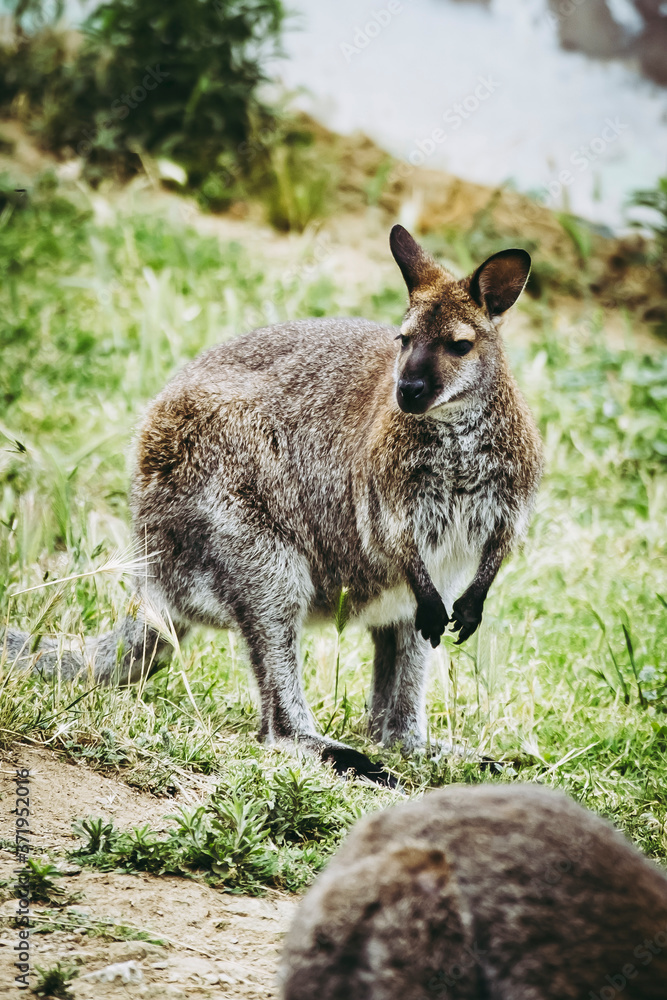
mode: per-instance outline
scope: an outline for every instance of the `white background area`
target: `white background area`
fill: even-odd
[[[390,11],[387,0],[295,0],[289,5],[296,13],[285,36],[286,59],[273,68],[288,88],[299,92],[298,103],[332,129],[345,133],[362,130],[395,155],[408,159],[438,127],[447,134],[423,165],[448,170],[468,180],[489,184],[511,181],[522,191],[552,190],[549,204],[615,227],[621,226],[626,198],[631,190],[654,185],[657,178],[667,173],[667,90],[643,78],[631,63],[594,60],[559,48],[556,27],[548,17],[547,0],[492,0],[489,6],[445,0],[402,0],[399,12]],[[456,128],[448,127],[442,116],[463,101],[470,108],[481,77],[494,82],[495,90]],[[632,29],[632,8],[621,0],[614,0],[614,13]],[[558,191],[558,177],[566,169],[573,178]],[[611,141],[602,138],[611,134],[607,121],[616,122],[617,132]]]

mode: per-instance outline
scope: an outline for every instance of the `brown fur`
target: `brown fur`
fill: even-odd
[[[425,742],[426,729],[424,701],[428,645],[436,646],[449,622],[463,642],[479,625],[487,592],[506,554],[525,534],[541,470],[540,440],[535,425],[508,368],[498,328],[501,314],[513,304],[528,276],[529,259],[523,250],[509,250],[489,259],[467,280],[457,281],[429,257],[401,227],[393,227],[390,245],[410,289],[410,305],[401,331],[356,318],[297,321],[255,331],[207,351],[184,368],[149,407],[139,432],[131,496],[134,535],[138,551],[151,555],[150,573],[138,583],[138,612],[114,635],[91,641],[86,650],[98,679],[126,681],[164,662],[146,609],[172,619],[180,636],[194,623],[238,628],[247,643],[261,698],[261,736],[268,741],[293,741],[330,759],[340,772],[352,768],[388,780],[367,758],[318,734],[300,686],[298,637],[307,618],[330,617],[345,587],[351,614],[370,626],[376,648],[370,726],[377,739],[412,750]],[[41,668],[52,668],[57,653],[47,641],[41,653]],[[85,658],[71,652],[67,671],[79,670]],[[12,634],[9,653],[21,648],[21,637]],[[157,652],[147,665],[144,649]]]
[[[664,1000],[667,995],[667,877],[607,823],[559,793],[534,785],[452,787],[371,815],[358,824],[303,901],[286,940],[281,969],[282,1000],[426,1000],[614,1000]]]

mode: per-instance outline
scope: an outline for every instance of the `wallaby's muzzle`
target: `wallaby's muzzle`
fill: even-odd
[[[427,405],[429,396],[424,379],[419,378],[413,379],[406,379],[402,378],[398,380],[396,396],[398,404],[404,412],[413,413],[423,413]]]
[[[397,373],[396,390],[396,401],[403,412],[414,414],[423,414],[432,406],[439,392],[439,388],[436,384],[437,378],[434,368],[433,352],[429,345],[419,344],[409,347],[408,355],[399,366]]]

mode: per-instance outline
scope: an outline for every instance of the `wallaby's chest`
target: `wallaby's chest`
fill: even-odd
[[[416,521],[415,541],[428,571],[450,614],[454,601],[471,581],[479,564],[484,540],[488,536],[468,498],[455,498],[446,507],[447,514],[428,508],[420,512],[425,531],[420,531]],[[414,593],[404,579],[389,586],[360,610],[360,618],[366,626],[381,626],[413,617],[416,605]]]
[[[471,420],[462,426],[436,426],[393,449],[393,460],[370,472],[369,492],[378,491],[378,511],[384,507],[387,518],[397,517],[408,522],[425,556],[430,551],[442,551],[444,560],[471,544],[476,550],[493,530],[499,518],[513,502],[511,479],[516,459],[494,423],[481,417],[475,425]]]
[[[395,453],[394,464],[370,473],[363,488],[364,496],[357,509],[359,530],[370,559],[387,565],[388,585],[359,611],[361,619],[368,626],[379,626],[412,617],[415,607],[414,593],[400,574],[391,553],[398,536],[405,531],[404,544],[414,542],[438,591],[450,613],[454,601],[471,581],[478,567],[484,545],[494,531],[499,520],[506,520],[508,515],[503,474],[496,464],[502,461],[500,450],[487,443],[483,434],[457,434],[445,427],[434,440],[417,441],[413,447]]]

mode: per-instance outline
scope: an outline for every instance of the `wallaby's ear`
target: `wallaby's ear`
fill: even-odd
[[[390,249],[401,271],[410,294],[421,287],[425,288],[443,279],[447,273],[419,245],[405,228],[398,224],[393,226],[390,235]]]
[[[493,255],[477,268],[469,280],[469,291],[476,304],[486,309],[492,318],[503,314],[515,303],[526,284],[529,275],[531,264],[531,257],[524,249],[507,249]]]

